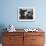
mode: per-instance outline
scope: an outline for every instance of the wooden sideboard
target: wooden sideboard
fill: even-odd
[[[3,32],[3,40],[2,45],[5,46],[44,46],[44,40],[45,42],[44,38],[45,39],[44,35],[45,37],[44,33],[45,34],[44,32]]]

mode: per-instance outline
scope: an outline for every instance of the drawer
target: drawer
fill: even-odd
[[[43,44],[44,42],[44,36],[32,36],[32,43],[35,44]]]
[[[6,36],[23,36],[23,32],[4,32],[3,35]]]
[[[23,43],[18,43],[20,44],[16,43],[18,44],[14,43],[12,44],[8,43],[10,44],[2,44],[2,46],[23,46]]]
[[[23,36],[4,36],[3,39],[3,43],[7,43],[6,44],[10,43],[19,42],[23,41]]]
[[[24,36],[24,40],[25,44],[43,44],[44,42],[44,36]]]
[[[32,36],[24,36],[24,40],[32,40]]]
[[[16,46],[13,44],[2,44],[2,46]]]
[[[33,38],[29,36],[25,36],[27,37],[24,37],[24,46],[31,46],[32,42],[31,38],[32,39]]]
[[[44,36],[46,34],[43,32],[24,32],[24,36],[32,36],[30,35],[35,36]]]
[[[30,44],[33,46],[44,46],[44,44]]]

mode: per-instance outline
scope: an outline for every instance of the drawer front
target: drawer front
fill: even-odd
[[[32,36],[32,44],[44,44],[44,36]]]
[[[6,36],[4,37],[3,38],[3,43],[11,43],[18,42],[19,40],[19,42],[23,41],[23,36]]]
[[[2,41],[3,45],[4,46],[23,46],[23,32],[4,32],[3,35],[3,43]]]
[[[2,46],[23,46],[23,44],[2,44]]]
[[[24,36],[32,36],[30,35],[35,36],[42,36],[40,35],[44,36],[46,34],[43,32],[24,32]]]
[[[44,46],[44,36],[24,36],[24,46]]]
[[[32,44],[32,46],[45,46],[42,44]]]
[[[24,46],[31,46],[32,42],[32,39],[31,41],[32,37],[28,36],[24,36]]]
[[[22,32],[4,32],[3,35],[6,36],[23,36],[24,33]]]
[[[23,36],[4,36],[3,39],[3,46],[8,46],[6,45],[11,46],[23,46]]]

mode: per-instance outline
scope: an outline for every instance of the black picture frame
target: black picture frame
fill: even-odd
[[[18,10],[18,18],[17,16],[18,21],[35,21],[35,8],[29,7],[19,7]]]

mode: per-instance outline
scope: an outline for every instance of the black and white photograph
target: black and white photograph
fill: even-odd
[[[30,7],[19,7],[18,10],[18,21],[34,21],[35,19],[35,9]]]

